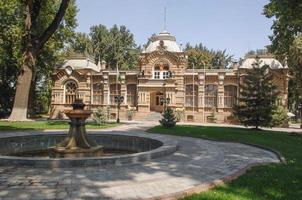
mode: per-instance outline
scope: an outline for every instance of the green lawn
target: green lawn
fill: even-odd
[[[198,194],[183,199],[186,200],[268,200],[302,200],[302,136],[294,136],[287,133],[268,131],[259,131],[246,129],[236,128],[210,127],[194,126],[178,126],[172,129],[165,129],[159,126],[158,126],[148,130],[151,132],[199,138],[208,138],[227,141],[236,141],[259,145],[273,149],[279,152],[285,157],[287,164],[272,164],[254,167],[245,174],[241,176],[237,179],[230,182],[214,188],[206,192]]]
[[[53,129],[68,129],[69,127],[68,121],[38,121],[18,122],[12,122],[0,121],[0,131],[3,130],[34,130]],[[119,124],[113,123],[108,123],[104,125],[101,125],[101,126],[93,122],[88,122],[88,125],[87,123],[86,128],[91,129],[100,129],[114,127],[118,125]]]

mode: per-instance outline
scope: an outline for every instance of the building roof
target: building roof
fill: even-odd
[[[273,55],[261,55],[263,56],[258,56],[259,58],[261,67],[265,65],[270,65],[268,66],[272,69],[278,69],[289,68],[285,65],[284,67],[277,59],[275,59]],[[253,65],[256,61],[256,57],[258,57],[254,55],[255,56],[249,56],[245,57],[245,58],[242,63],[239,67],[240,68],[244,68],[248,69],[253,67]]]
[[[178,44],[177,45],[176,38],[166,31],[165,31],[163,32],[162,32],[157,35],[151,37],[150,40],[151,42],[143,52],[144,53],[150,53],[157,50],[161,45],[161,41],[163,41],[163,46],[165,49],[166,50],[172,52],[183,52]]]
[[[100,67],[95,64],[93,58],[89,56],[81,54],[74,54],[70,56],[58,67],[61,69],[67,68],[69,65],[73,70],[76,69],[91,69],[97,72],[100,72]]]

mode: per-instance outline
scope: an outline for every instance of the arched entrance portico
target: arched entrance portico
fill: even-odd
[[[164,107],[162,102],[161,101],[162,98],[164,98],[164,94],[161,92],[152,92],[150,96],[151,97],[150,100],[150,111],[159,112],[163,112]]]

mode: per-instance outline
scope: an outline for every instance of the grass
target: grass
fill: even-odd
[[[246,143],[259,145],[273,149],[279,152],[286,160],[287,164],[269,164],[267,165],[254,167],[245,174],[232,181],[216,187],[206,192],[197,194],[184,198],[184,200],[302,200],[302,136],[294,136],[283,132],[261,131],[238,128],[210,127],[194,126],[187,126],[177,126],[172,129],[165,129],[159,126],[150,129],[149,132],[198,138],[208,138],[225,141],[245,142]]]
[[[69,127],[68,121],[32,121],[20,122],[16,122],[0,121],[0,131],[3,130],[35,130],[54,129],[68,129]],[[88,122],[86,126],[87,129],[101,129],[114,127],[118,125],[119,124],[113,123],[108,123],[100,126],[94,122]]]

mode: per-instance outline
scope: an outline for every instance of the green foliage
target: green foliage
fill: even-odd
[[[265,65],[261,67],[261,61],[257,58],[255,64],[254,62],[253,67],[244,78],[244,82],[241,86],[241,91],[240,104],[234,107],[234,114],[237,119],[246,126],[255,126],[257,130],[259,126],[267,127],[271,125],[272,116],[275,102],[277,95],[276,86],[272,82],[273,78],[270,72],[269,66]]]
[[[226,50],[221,51],[221,50],[216,51],[212,50],[210,50],[206,47],[201,44],[201,43],[193,47],[188,43],[187,42],[185,49],[186,52],[188,56],[188,64],[189,68],[193,68],[193,64],[196,70],[197,69],[204,69],[202,68],[211,69],[222,69],[227,67],[227,66],[231,61],[233,57],[227,54],[226,55]]]
[[[11,112],[16,86],[17,77],[21,63],[22,51],[22,38],[24,26],[24,5],[22,1],[16,0],[4,1],[6,0],[0,0],[0,73],[0,104],[2,108],[2,116],[7,115]],[[67,43],[70,42],[74,34],[74,29],[77,25],[76,18],[77,9],[74,0],[72,0],[70,3],[62,22],[57,30],[47,42],[39,54],[34,72],[32,87],[32,97],[30,101],[30,107],[34,107],[45,112],[50,101],[51,77],[53,69],[57,62],[62,60],[64,57],[64,50]],[[41,8],[37,20],[32,31],[32,35],[40,36],[46,28],[51,22],[60,4],[59,0],[53,1],[42,1]]]
[[[288,124],[289,117],[287,116],[288,110],[282,106],[280,106],[276,107],[273,111],[273,112],[271,124],[272,127],[277,127],[275,126],[282,127],[286,127]]]
[[[35,130],[54,129],[69,129],[69,122],[67,121],[58,120],[54,121],[34,121],[20,122],[16,122],[0,121],[0,131],[4,130]],[[86,128],[91,129],[98,129],[109,128],[117,126],[119,124],[114,123],[110,123],[102,124],[102,126],[94,122],[87,122],[86,127]]]
[[[275,19],[272,26],[273,34],[270,38],[273,43],[269,46],[269,50],[277,56],[283,63],[287,63],[289,68],[291,77],[289,91],[289,107],[290,111],[295,112],[298,108],[298,104],[302,102],[302,37],[301,35],[302,31],[302,1],[294,0],[271,0],[264,8],[264,13],[266,17]]]
[[[164,113],[162,115],[163,118],[159,121],[162,126],[166,128],[171,128],[175,127],[176,123],[176,116],[175,118],[173,110],[169,107],[166,109],[165,109]]]
[[[108,121],[109,117],[107,111],[107,109],[105,108],[98,108],[93,114],[93,118],[96,123],[100,125],[104,124]]]
[[[100,24],[101,25],[91,26],[89,35],[82,33],[77,33],[75,38],[69,49],[70,52],[74,52],[87,53],[93,55],[96,63],[102,61],[106,61],[110,69],[115,69],[118,64],[119,69],[125,70],[132,69],[136,69],[138,66],[138,60],[139,50],[136,46],[133,35],[124,25],[119,27],[116,25],[109,29],[105,26]]]
[[[264,13],[266,17],[270,18],[274,18],[274,22],[272,26],[273,34],[270,38],[272,42],[272,44],[270,47],[273,52],[277,52],[280,54],[287,55],[295,39],[298,34],[302,33],[302,1],[294,0],[271,0],[264,8]]]

